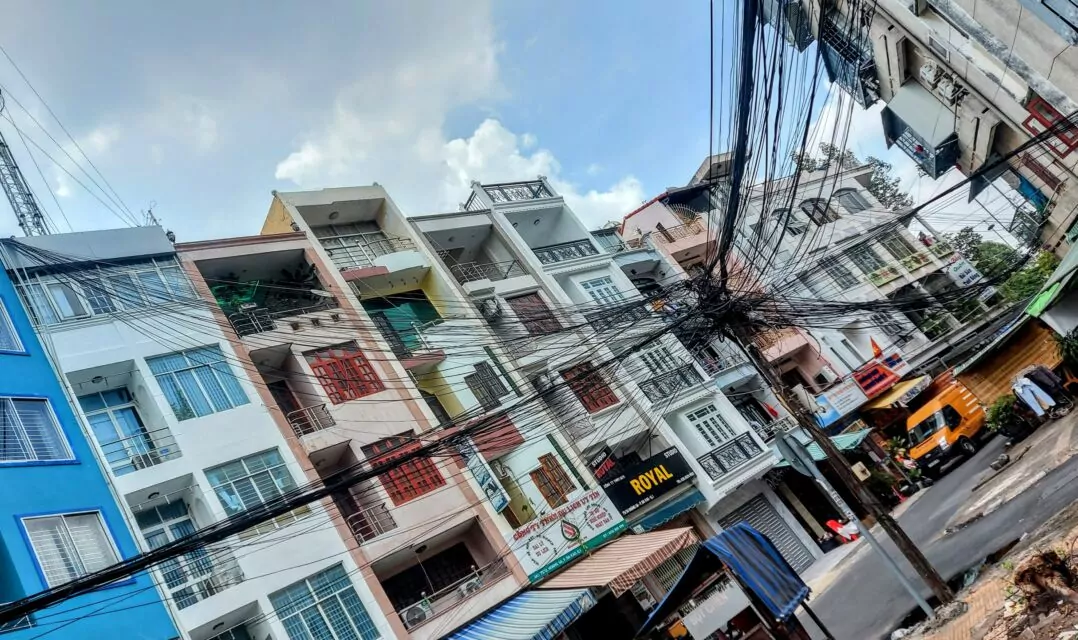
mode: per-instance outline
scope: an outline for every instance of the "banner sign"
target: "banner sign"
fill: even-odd
[[[506,536],[507,543],[529,578],[529,582],[537,582],[563,567],[589,550],[597,547],[615,537],[626,529],[626,523],[605,493],[597,489],[585,490],[578,489],[570,494],[568,502],[551,512],[540,516]]]
[[[945,270],[954,283],[960,287],[967,287],[977,283],[983,279],[982,275],[973,264],[956,253],[950,260]]]
[[[836,422],[841,418],[857,409],[868,400],[868,397],[855,380],[850,379],[843,382],[824,393],[816,396],[815,400],[817,405],[815,418],[821,427],[826,427]]]
[[[500,484],[494,477],[491,469],[486,461],[476,450],[471,441],[458,447],[459,452],[476,481],[482,489],[487,499],[496,512],[500,512],[509,506],[509,499],[507,494]]]
[[[588,463],[596,479],[601,480],[614,469],[617,463],[612,451],[609,446],[604,445],[601,450],[589,458]]]
[[[603,490],[624,517],[628,515],[692,479],[694,474],[688,463],[676,448],[672,447],[639,463],[618,470],[602,483]]]
[[[899,353],[896,352],[875,360],[863,366],[852,374],[852,378],[862,390],[869,400],[888,390],[911,369]]]

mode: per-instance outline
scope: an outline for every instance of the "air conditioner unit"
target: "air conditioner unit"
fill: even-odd
[[[477,305],[482,316],[488,321],[492,322],[498,319],[502,316],[503,311],[498,299],[496,298],[490,298],[482,301]]]
[[[938,82],[937,91],[942,98],[949,104],[954,104],[957,98],[959,91],[959,86],[949,77],[945,76]]]
[[[430,605],[425,599],[401,611],[400,615],[407,628],[410,628],[420,624],[428,619],[433,615],[433,611]]]
[[[919,72],[922,79],[931,87],[935,87],[942,73],[941,69],[932,62],[927,62],[921,66]]]
[[[478,592],[482,587],[482,583],[481,578],[477,576],[466,581],[460,585],[457,589],[458,594],[463,598]]]

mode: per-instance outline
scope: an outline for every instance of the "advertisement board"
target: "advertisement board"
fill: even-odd
[[[476,450],[473,444],[470,442],[459,446],[459,452],[476,481],[482,489],[486,498],[490,503],[494,510],[500,512],[509,506],[509,498],[499,482],[494,478],[492,470],[484,459]]]
[[[628,515],[669,492],[693,478],[694,474],[688,463],[676,448],[672,447],[637,464],[621,468],[601,483],[604,491],[623,516]]]
[[[844,416],[854,411],[868,400],[867,396],[854,379],[850,379],[843,382],[824,393],[816,396],[816,418],[821,427],[826,427],[836,422]]]

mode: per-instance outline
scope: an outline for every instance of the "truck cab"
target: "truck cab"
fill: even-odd
[[[916,410],[907,420],[907,427],[910,455],[924,474],[930,477],[938,477],[944,465],[957,456],[971,457],[977,450],[977,441],[986,434],[986,412],[972,392],[960,383],[954,381]]]

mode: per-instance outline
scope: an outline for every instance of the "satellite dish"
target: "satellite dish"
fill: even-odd
[[[319,297],[328,298],[333,298],[334,296],[333,294],[324,290],[318,289],[313,289],[309,291],[311,294]]]

